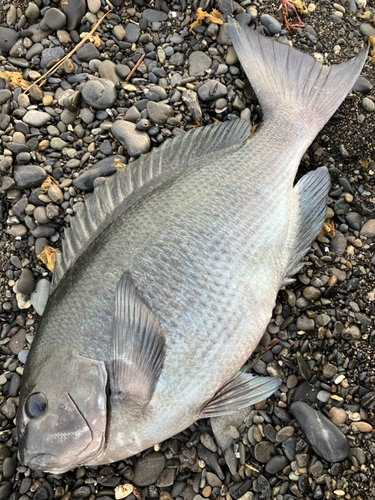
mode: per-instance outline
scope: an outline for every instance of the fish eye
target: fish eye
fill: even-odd
[[[32,394],[27,401],[25,407],[26,413],[29,418],[34,419],[39,418],[44,415],[47,407],[47,400],[43,395],[39,393],[40,394]]]

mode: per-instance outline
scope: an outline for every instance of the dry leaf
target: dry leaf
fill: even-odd
[[[30,82],[27,81],[23,79],[23,76],[21,72],[12,72],[8,71],[2,72],[0,70],[0,78],[7,80],[14,88],[19,88],[19,87],[25,90],[30,86]]]
[[[93,35],[90,40],[91,41],[94,43],[95,47],[100,47],[102,43],[100,38],[98,34],[94,35]]]
[[[371,11],[367,11],[362,15],[363,14],[359,14],[358,13],[357,18],[361,19],[366,20],[370,19],[371,15]]]
[[[115,158],[114,163],[115,161],[115,163],[114,167],[117,168],[125,168],[127,165],[121,162],[119,158]]]
[[[212,22],[216,24],[222,25],[224,24],[222,19],[220,19],[222,16],[221,12],[216,9],[213,10],[210,14],[204,11],[199,7],[197,11],[197,20],[191,24],[190,29],[191,32],[194,28],[194,27],[202,25],[203,19],[207,17],[211,19],[211,23]]]
[[[334,224],[329,222],[325,222],[319,235],[320,236],[324,236],[328,233],[330,233],[333,235],[331,236],[335,236],[335,231]]]
[[[373,164],[373,160],[370,158],[366,158],[368,159],[362,160],[360,162],[361,164],[364,169],[367,169],[372,162]]]
[[[51,179],[52,178],[48,177],[47,178],[42,184],[40,188],[40,190],[44,191],[48,191],[49,187],[50,187],[54,184]]]
[[[55,269],[56,257],[56,253],[61,253],[60,249],[55,249],[49,246],[46,246],[43,252],[37,256],[49,270],[53,273]]]
[[[300,0],[289,0],[291,3],[295,5],[300,14],[304,14],[304,15],[308,13],[308,10],[306,6],[304,1]]]

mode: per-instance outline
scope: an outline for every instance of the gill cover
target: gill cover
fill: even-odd
[[[29,394],[21,394],[21,405],[17,420],[21,461],[31,468],[54,472],[62,472],[93,459],[101,450],[105,439],[107,408],[106,396],[107,374],[104,363],[73,354],[67,359],[61,360],[63,367],[54,365],[47,370],[40,373],[38,379]],[[60,378],[56,381],[56,373],[61,373]]]

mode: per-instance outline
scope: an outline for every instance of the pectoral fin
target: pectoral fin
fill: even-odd
[[[122,276],[117,287],[116,298],[114,330],[112,341],[111,388],[113,397],[133,397],[142,405],[147,405],[152,397],[155,387],[161,372],[165,355],[164,340],[159,322],[153,312],[148,308],[139,295],[136,289],[130,272],[125,272]]]
[[[225,385],[203,409],[199,415],[199,418],[209,418],[227,415],[263,400],[272,395],[281,385],[281,380],[270,377],[257,377],[250,374],[241,372]]]

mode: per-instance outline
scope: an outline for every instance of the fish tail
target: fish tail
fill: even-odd
[[[321,64],[309,55],[299,51],[287,44],[278,42],[272,38],[260,35],[254,30],[244,24],[229,18],[229,32],[236,52],[247,76],[260,102],[264,116],[264,120],[281,118],[299,123],[305,123],[305,127],[312,140],[337,109],[351,89],[361,71],[367,56],[368,48],[362,51],[357,57],[339,65],[326,66]]]

